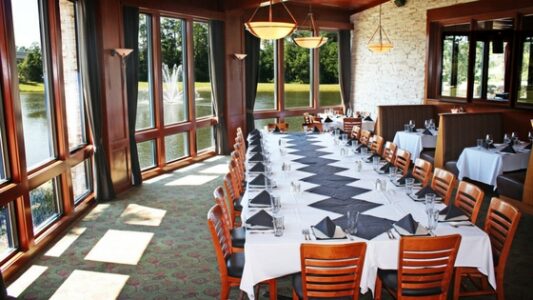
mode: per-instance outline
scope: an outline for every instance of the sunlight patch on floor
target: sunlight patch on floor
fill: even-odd
[[[90,251],[84,259],[88,260],[121,264],[137,265],[143,254],[147,246],[153,237],[153,233],[134,231],[108,230],[105,234]]]
[[[71,274],[55,292],[50,299],[55,300],[64,299],[68,300],[73,299],[116,299],[119,295],[129,277],[126,275],[78,270],[74,270]]]
[[[99,204],[93,208],[83,219],[83,221],[94,221],[111,205],[107,204]]]
[[[123,212],[120,217],[120,221],[126,224],[132,225],[155,226],[159,226],[161,223],[166,213],[166,210],[164,210],[136,204],[129,204]]]
[[[143,180],[143,184],[150,184],[155,183],[168,178],[173,176],[170,174],[164,174],[157,176],[147,180]]]
[[[16,280],[7,288],[7,293],[11,296],[16,298],[22,294],[26,288],[27,288],[45,272],[49,268],[45,266],[33,265],[27,270]]]
[[[60,257],[76,240],[79,236],[85,232],[86,228],[84,227],[75,227],[70,230],[67,234],[56,243],[44,254],[45,256]]]
[[[224,174],[228,173],[228,164],[220,164],[208,168],[201,171],[198,173],[207,174]]]
[[[194,164],[178,169],[172,172],[175,173],[185,173],[203,166],[206,165],[203,163],[194,163]]]
[[[202,185],[217,178],[219,176],[201,175],[189,175],[164,184],[167,186],[197,186]]]

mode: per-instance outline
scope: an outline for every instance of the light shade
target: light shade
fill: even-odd
[[[374,53],[384,53],[390,51],[393,47],[391,42],[381,24],[381,4],[379,10],[379,24],[368,42],[367,48]]]
[[[246,29],[255,36],[261,39],[266,40],[271,40],[283,38],[287,36],[293,32],[296,27],[296,23],[278,22],[261,21],[253,22],[245,22]]]
[[[317,36],[314,36],[310,37],[301,37],[295,38],[293,39],[296,44],[301,47],[306,48],[312,49],[321,47],[322,45],[326,43],[328,39],[327,37]]]
[[[381,40],[383,41],[378,41],[374,43],[369,43],[368,46],[369,50],[375,53],[384,53],[390,51],[393,47],[393,46],[390,42]]]

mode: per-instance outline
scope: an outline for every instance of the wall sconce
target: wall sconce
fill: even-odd
[[[133,51],[133,49],[123,48],[114,48],[116,49],[112,49],[111,55],[113,56],[117,55],[121,57],[122,58],[124,58],[131,54]]]
[[[244,60],[246,58],[247,54],[238,53],[234,53],[233,55],[234,59],[236,59],[240,61]]]

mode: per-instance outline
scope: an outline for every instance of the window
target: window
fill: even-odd
[[[506,88],[505,78],[506,74],[506,65],[505,52],[509,52],[508,43],[501,41],[478,41],[476,44],[476,51],[474,89],[474,98],[480,98],[489,100],[506,101],[509,99],[508,85]]]
[[[291,132],[295,132],[302,131],[303,129],[302,125],[303,123],[303,116],[294,116],[290,117],[285,117],[284,120],[288,125],[288,131]]]
[[[188,117],[188,105],[186,91],[186,77],[184,61],[186,60],[184,43],[185,27],[184,21],[177,19],[165,17],[161,17],[160,20],[161,57],[162,61],[162,81],[161,83],[162,87],[164,111],[164,121],[165,125],[186,121]]]
[[[442,64],[441,87],[441,95],[448,97],[457,97],[466,98],[467,94],[468,59],[469,49],[469,45],[468,36],[451,34],[444,36],[442,50]]]
[[[214,137],[214,128],[211,126],[208,127],[198,128],[196,132],[196,136],[197,150],[199,152],[207,150],[212,150],[215,144]]]
[[[156,152],[155,141],[153,140],[148,140],[150,141],[141,142],[137,144],[137,148],[138,152],[140,166],[141,170],[145,170],[154,167],[156,164]]]
[[[269,118],[267,119],[255,119],[254,122],[255,128],[259,129],[263,129],[269,124],[277,123],[275,118]]]
[[[189,155],[188,138],[188,132],[184,132],[165,137],[165,145],[166,161],[171,162]]]
[[[295,44],[290,37],[284,38],[284,72],[285,76],[284,80],[284,104],[286,109],[295,108],[308,107],[312,106],[311,77],[311,54],[312,50],[300,47]],[[299,32],[295,34],[301,34]]]
[[[139,21],[139,35],[138,39],[139,43],[139,79],[138,88],[137,107],[136,130],[141,130],[155,127],[154,126],[154,116],[153,87],[152,56],[152,42],[151,17],[146,14],[140,14]]]
[[[5,141],[5,130],[3,120],[5,120],[2,107],[3,107],[3,103],[1,93],[1,88],[0,91],[0,115],[2,118],[0,121],[0,184],[4,182],[8,179],[8,173],[7,162],[8,160],[7,153],[4,147]]]
[[[60,202],[57,178],[53,178],[53,179],[43,184],[30,192],[30,198],[33,227],[34,233],[38,233],[60,216],[61,210],[59,203]]]
[[[342,99],[340,90],[339,77],[338,50],[338,34],[335,32],[321,32],[321,35],[328,38],[328,42],[319,48],[319,81],[320,79],[318,100],[320,106],[333,106],[342,105]]]
[[[276,99],[275,70],[275,50],[274,41],[270,40],[261,40],[260,49],[259,76],[255,103],[254,108],[255,111],[266,110],[273,110],[277,108]]]
[[[31,170],[51,160],[56,157],[53,118],[54,114],[49,83],[47,52],[46,43],[42,43],[42,39],[46,39],[46,29],[41,27],[43,17],[42,8],[39,1],[35,0],[12,1],[12,8],[16,49],[17,53],[17,66],[19,80],[20,102],[24,132],[24,138],[27,168]]]
[[[67,111],[67,117],[69,149],[73,150],[86,143],[84,108],[81,87],[81,78],[78,57],[78,52],[75,3],[68,0],[59,0],[61,24],[62,52],[63,58],[63,75],[65,94],[65,103]]]
[[[196,118],[200,118],[213,115],[212,94],[212,90],[210,78],[210,62],[209,47],[208,24],[204,22],[193,22],[193,44],[194,66],[195,81],[194,84],[194,91]]]
[[[92,175],[91,160],[85,160],[77,165],[71,169],[71,177],[72,181],[74,202],[78,203],[88,194],[92,191],[92,183],[91,179]]]
[[[527,36],[524,40],[522,44],[523,51],[522,52],[522,57],[521,59],[522,63],[519,75],[520,75],[520,80],[518,97],[517,102],[521,104],[533,104],[533,36]]]
[[[9,204],[0,207],[0,259],[4,258],[9,254],[13,252],[17,247],[16,228],[14,223],[13,204],[11,201]]]

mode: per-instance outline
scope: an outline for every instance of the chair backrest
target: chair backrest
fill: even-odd
[[[221,208],[223,219],[224,220],[226,224],[226,228],[231,229],[233,228],[233,223],[231,217],[231,213],[227,203],[223,187],[219,186],[214,190],[213,195],[216,204],[218,204]]]
[[[243,159],[245,156],[245,152],[243,151],[244,149],[240,143],[236,142],[234,145],[234,149],[238,154],[238,156],[236,157],[239,161],[241,163],[244,165],[244,159]]]
[[[234,161],[236,162],[237,170],[240,174],[241,180],[244,180],[244,171],[245,173],[244,167],[245,163],[243,158],[237,150],[233,150],[235,151],[232,151],[230,155],[231,155],[232,161]]]
[[[484,193],[482,189],[473,184],[463,181],[461,181],[458,186],[454,202],[454,205],[464,211],[470,219],[472,223],[476,223],[480,208],[484,197]]]
[[[397,168],[401,170],[402,177],[403,176],[405,176],[408,172],[410,166],[411,160],[411,153],[408,151],[401,149],[397,149],[396,153],[396,157],[394,163],[394,164]]]
[[[431,187],[437,194],[443,198],[443,202],[448,205],[452,194],[455,182],[455,175],[449,171],[439,168],[435,168],[433,177]]]
[[[414,163],[414,166],[412,172],[413,177],[414,177],[420,181],[423,187],[424,187],[429,183],[431,179],[432,171],[433,167],[431,163],[423,159],[417,158]]]
[[[372,135],[370,131],[366,130],[361,130],[359,140],[361,143],[368,146],[369,144],[370,139],[371,135]]]
[[[234,206],[234,202],[238,197],[236,196],[234,182],[233,184],[232,176],[231,172],[225,175],[223,179],[224,184],[224,188],[228,206],[232,222],[232,227],[234,227],[234,222],[236,215],[235,209]]]
[[[355,125],[357,126],[353,126],[351,133],[351,138],[358,140],[360,139],[361,131],[361,126]]]
[[[343,129],[345,133],[351,132],[354,126],[361,126],[362,122],[362,118],[346,117],[343,120]]]
[[[418,290],[425,290],[425,294],[442,295],[441,299],[447,299],[446,297],[453,272],[455,262],[461,239],[459,234],[434,237],[402,237],[400,241],[398,271],[398,278],[397,299],[402,299],[404,295],[404,289],[408,289],[414,293]]]
[[[366,243],[331,244],[302,244],[300,248],[302,277],[302,285],[303,299],[314,298],[334,298],[350,297],[357,300],[359,296],[359,288],[366,250]]]
[[[231,160],[230,163],[229,168],[230,172],[232,175],[231,177],[234,184],[234,190],[237,197],[237,193],[238,193],[238,197],[244,193],[244,188],[242,183],[244,179],[241,174],[238,167],[238,163],[234,160]]]
[[[235,138],[235,142],[240,145],[240,154],[243,156],[241,157],[245,157],[246,151],[246,144],[243,137],[239,135],[238,134]]]
[[[509,253],[521,216],[521,212],[516,208],[510,204],[494,196],[491,200],[487,213],[485,224],[485,231],[489,236],[495,264],[496,268],[496,272],[503,280],[504,270]]]
[[[394,163],[397,149],[397,145],[391,142],[387,141],[385,144],[382,157],[388,162],[393,164]]]
[[[223,215],[221,207],[218,205],[214,205],[208,212],[207,218],[209,230],[210,230],[213,246],[214,246],[217,260],[218,268],[221,278],[227,277],[227,270],[226,259],[232,254],[232,250],[231,239],[227,236],[226,232],[225,223],[223,219]]]
[[[381,156],[383,151],[384,141],[383,137],[382,137],[378,135],[374,135],[373,138],[373,140],[370,146],[371,151]]]

